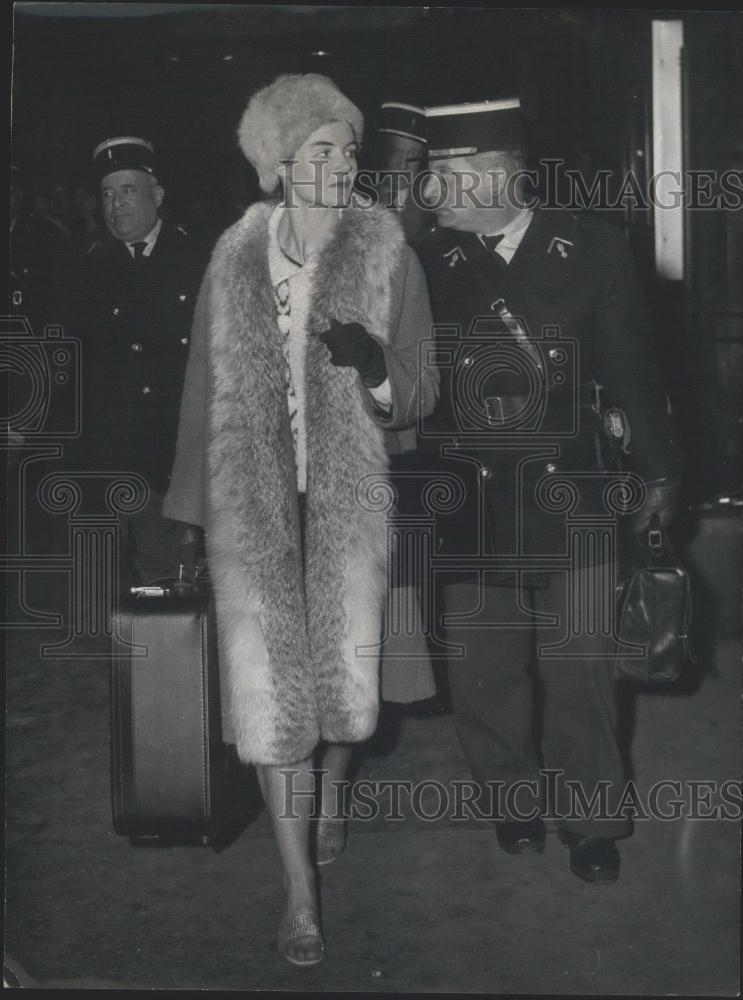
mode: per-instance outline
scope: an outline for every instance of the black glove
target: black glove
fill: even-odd
[[[317,334],[329,350],[331,363],[335,366],[356,368],[365,387],[375,388],[381,385],[387,377],[387,372],[383,349],[377,340],[371,337],[363,326],[357,323],[349,323],[343,324],[331,318],[329,329]]]
[[[633,536],[645,535],[651,526],[664,530],[671,524],[677,511],[678,503],[678,484],[670,481],[648,484],[646,501],[642,508],[629,517],[629,530]]]

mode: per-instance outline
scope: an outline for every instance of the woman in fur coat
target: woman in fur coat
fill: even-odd
[[[286,959],[301,966],[320,962],[324,951],[309,842],[313,754],[319,746],[317,767],[324,769],[315,861],[327,864],[342,850],[345,834],[332,783],[345,777],[352,743],[367,739],[375,729],[378,704],[378,647],[386,581],[387,509],[384,486],[389,442],[434,407],[438,383],[432,371],[419,371],[419,342],[431,336],[429,304],[421,268],[393,214],[353,196],[357,149],[364,129],[362,113],[325,76],[283,76],[252,96],[238,129],[239,142],[267,195],[281,190],[282,199],[255,204],[218,241],[199,294],[183,396],[176,459],[163,513],[168,517],[203,527],[216,602],[226,714],[241,760],[255,764],[282,858],[287,899],[278,944]]]

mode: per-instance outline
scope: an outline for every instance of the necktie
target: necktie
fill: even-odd
[[[487,250],[492,261],[496,266],[498,272],[505,272],[508,266],[507,263],[501,255],[496,252],[496,248],[502,240],[505,235],[501,233],[496,235],[485,235],[481,236],[482,242]]]
[[[131,244],[131,246],[134,252],[134,260],[136,261],[144,259],[144,250],[147,245],[146,241],[138,241]]]
[[[481,239],[486,248],[492,253],[494,253],[496,248],[505,236],[501,233],[496,235],[485,235],[481,236]]]

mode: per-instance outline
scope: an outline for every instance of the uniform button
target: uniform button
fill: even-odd
[[[466,358],[463,358],[462,364],[468,367],[472,365],[473,361],[472,357],[468,356],[464,357]]]
[[[488,479],[492,477],[492,470],[487,467],[481,467],[480,474],[483,479]]]
[[[185,302],[186,300],[186,295],[184,294],[179,294],[179,299],[181,302]]]
[[[120,311],[118,306],[115,306],[112,311],[113,315],[117,316],[119,314],[119,310]]]
[[[181,338],[180,339],[180,343],[185,346],[186,345],[188,344],[188,337],[183,337]]]
[[[557,465],[554,463],[547,463],[545,467],[546,471],[549,473],[555,473],[557,470]]]
[[[148,385],[144,385],[142,388],[142,393],[145,394],[150,394],[151,392],[151,387]]]
[[[131,348],[133,352],[138,353],[142,351],[142,346],[140,343],[136,342],[131,344]]]

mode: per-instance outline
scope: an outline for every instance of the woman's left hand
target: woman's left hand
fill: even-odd
[[[330,319],[330,328],[317,334],[329,350],[331,364],[338,367],[353,367],[357,369],[365,386],[369,388],[375,388],[382,384],[388,376],[382,346],[366,330],[364,326],[358,323],[341,323],[334,319]]]

